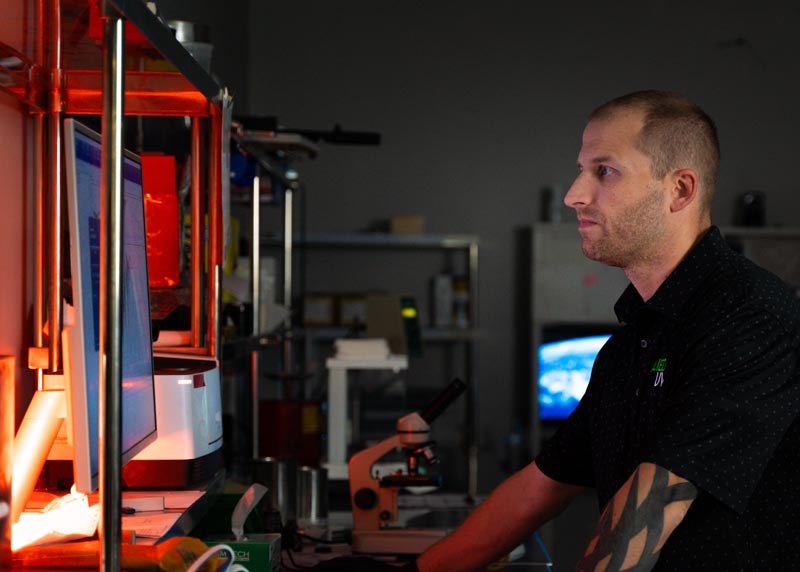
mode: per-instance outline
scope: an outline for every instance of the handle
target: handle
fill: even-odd
[[[455,378],[452,382],[439,393],[420,415],[429,425],[462,393],[466,390],[467,386],[461,379]]]

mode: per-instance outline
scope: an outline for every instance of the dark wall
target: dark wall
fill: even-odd
[[[488,490],[504,476],[499,453],[514,425],[513,388],[530,382],[514,369],[514,232],[539,219],[540,191],[547,186],[564,191],[572,181],[584,118],[595,105],[633,89],[656,88],[680,91],[699,102],[719,122],[724,160],[715,207],[717,224],[731,224],[736,196],[749,189],[765,191],[768,223],[792,225],[799,205],[794,165],[799,152],[800,38],[795,32],[800,6],[776,2],[676,1],[595,3],[584,0],[562,3],[498,2],[454,6],[451,2],[297,1],[290,2],[158,3],[166,14],[187,7],[223,34],[215,34],[214,68],[223,81],[235,87],[237,112],[277,116],[285,127],[328,129],[338,122],[346,129],[380,131],[384,143],[379,147],[323,146],[320,156],[304,166],[309,231],[349,231],[363,228],[374,219],[412,212],[425,216],[427,231],[473,233],[481,236],[481,337],[479,357],[481,430],[481,490]]]
[[[248,44],[249,28],[251,22],[249,0],[229,0],[225,2],[182,0],[161,0],[157,2],[159,12],[167,20],[180,20],[192,22],[210,27],[212,45],[211,70],[220,85],[228,88],[235,98],[238,106],[244,108],[247,104],[247,88],[249,78],[251,55]]]
[[[307,223],[309,231],[350,231],[364,228],[373,220],[407,212],[424,215],[428,232],[474,233],[481,237],[480,322],[480,489],[488,492],[504,475],[506,445],[519,410],[513,396],[531,380],[515,366],[515,330],[524,331],[514,303],[515,239],[519,229],[539,219],[540,191],[547,186],[564,192],[572,180],[585,116],[600,102],[634,89],[651,88],[677,90],[697,101],[718,121],[724,157],[715,206],[715,223],[731,224],[736,197],[748,189],[766,192],[768,224],[794,225],[799,203],[795,166],[800,149],[797,133],[800,122],[800,35],[796,34],[800,5],[770,0],[760,2],[667,0],[600,3],[583,0],[544,3],[501,0],[489,3],[377,2],[373,0],[197,3],[173,0],[158,2],[166,14],[211,23],[215,33],[214,71],[235,90],[237,112],[277,116],[285,127],[328,129],[338,122],[346,129],[380,131],[384,140],[380,147],[323,146],[319,157],[302,168],[307,187]],[[582,536],[576,547],[553,543],[557,562],[573,561],[583,542]],[[583,516],[566,516],[565,534],[574,535],[590,509],[576,508]]]
[[[513,387],[529,379],[513,379],[514,311],[512,305],[514,229],[539,219],[540,189],[551,185],[566,190],[572,178],[584,119],[593,106],[621,93],[640,88],[676,89],[699,102],[717,119],[722,137],[723,163],[716,206],[716,222],[729,225],[736,196],[747,189],[765,190],[769,223],[792,224],[798,203],[792,165],[798,152],[800,65],[796,57],[800,41],[793,31],[800,9],[770,1],[758,3],[704,2],[616,2],[611,5],[584,1],[542,4],[502,1],[454,9],[451,3],[411,2],[255,2],[251,4],[250,52],[261,56],[250,61],[249,112],[274,114],[288,127],[329,128],[337,121],[347,128],[381,131],[384,143],[378,148],[323,147],[320,157],[306,166],[308,226],[311,230],[356,230],[376,218],[411,212],[424,215],[430,232],[473,232],[482,238],[480,377],[481,383],[481,488],[488,489],[502,476],[498,454],[513,426]]]

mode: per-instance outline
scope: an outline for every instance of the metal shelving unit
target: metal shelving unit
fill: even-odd
[[[297,161],[316,157],[320,148],[313,142],[301,135],[258,130],[248,130],[246,125],[236,124],[229,134],[240,148],[255,160],[258,168],[249,192],[231,194],[232,203],[250,206],[250,234],[255,237],[262,235],[261,206],[273,204],[274,200],[261,193],[261,179],[271,179],[272,186],[280,186],[283,224],[282,232],[276,243],[282,250],[283,264],[283,303],[287,311],[280,339],[264,335],[260,330],[259,318],[260,296],[260,241],[252,241],[250,274],[251,278],[250,291],[253,310],[252,328],[249,336],[227,342],[222,349],[234,359],[249,353],[250,363],[252,437],[251,442],[251,455],[253,459],[260,457],[260,428],[259,409],[261,398],[259,382],[262,376],[261,353],[266,346],[278,344],[282,346],[283,371],[288,375],[293,360],[292,351],[292,294],[294,287],[293,251],[294,247],[295,194],[302,190],[301,182],[293,166]]]
[[[101,238],[101,252],[110,252],[101,262],[101,297],[106,311],[100,316],[105,360],[105,389],[99,411],[106,430],[105,448],[101,453],[101,569],[119,570],[121,471],[118,445],[121,431],[121,295],[118,288],[122,269],[118,246],[122,239],[120,203],[122,195],[123,128],[125,115],[184,116],[192,117],[192,281],[192,346],[188,351],[216,356],[219,351],[218,319],[219,263],[221,259],[221,227],[223,123],[231,98],[175,38],[171,30],[139,0],[101,0],[99,6],[86,0],[50,0],[30,3],[31,9],[25,23],[27,37],[34,38],[29,56],[0,43],[0,88],[17,98],[32,116],[34,146],[32,164],[40,179],[35,186],[37,219],[31,235],[36,242],[34,332],[49,321],[48,373],[58,373],[62,368],[59,332],[62,328],[61,253],[62,245],[62,120],[65,115],[101,115],[104,204],[109,205],[100,216],[106,229]],[[203,277],[203,217],[209,217],[208,249],[211,265]],[[210,120],[209,155],[204,154],[202,121]],[[203,179],[208,182],[208,204],[203,205]],[[33,345],[43,345],[38,333]]]
[[[439,251],[463,254],[469,285],[469,304],[468,309],[469,329],[449,328],[421,328],[422,341],[443,344],[453,343],[462,344],[465,349],[465,381],[470,389],[467,394],[466,415],[467,435],[465,440],[467,448],[467,494],[472,497],[477,496],[478,474],[478,423],[477,404],[479,400],[477,361],[479,281],[479,239],[472,235],[453,234],[439,235],[435,234],[409,235],[364,232],[360,233],[310,233],[295,240],[295,249],[320,250],[375,250],[406,251]],[[345,335],[346,328],[299,328],[294,331],[297,338],[304,338],[307,347],[318,341],[330,341]],[[276,246],[275,238],[264,237],[261,246]]]
[[[252,225],[252,236],[259,236],[256,259],[264,249],[280,250],[284,265],[283,300],[289,310],[289,317],[284,329],[282,341],[288,347],[283,356],[284,363],[289,363],[292,345],[303,344],[306,356],[313,354],[312,347],[318,342],[330,342],[345,335],[348,329],[334,327],[314,328],[297,326],[299,316],[291,317],[292,299],[301,293],[296,292],[297,270],[292,265],[294,254],[304,251],[335,250],[443,251],[463,254],[470,292],[468,312],[470,327],[466,329],[450,328],[421,328],[422,342],[441,344],[462,344],[466,351],[466,375],[470,390],[467,399],[467,429],[468,495],[477,496],[478,468],[478,421],[477,414],[478,392],[477,371],[479,240],[474,235],[450,234],[403,235],[383,233],[308,233],[303,235],[293,230],[292,202],[283,201],[284,228],[267,235],[256,220]],[[269,153],[280,146],[274,142],[259,154],[253,153],[271,176],[286,177],[276,167]],[[270,343],[270,339],[254,330],[252,343],[241,341],[226,346],[232,351],[246,347],[254,348],[254,355]],[[271,200],[257,193],[254,188],[253,193],[240,193],[233,201],[244,205],[273,204]],[[316,150],[309,142],[303,143],[296,139],[291,148],[313,157]],[[269,142],[269,135],[240,140],[246,150],[252,153],[257,140]],[[257,412],[254,408],[253,448],[256,455],[258,449]],[[253,402],[257,403],[260,397],[254,389]],[[258,367],[254,366],[254,379],[259,379]],[[252,213],[255,218],[259,209],[253,207]],[[257,305],[254,288],[254,307]],[[257,277],[257,267],[253,272]]]

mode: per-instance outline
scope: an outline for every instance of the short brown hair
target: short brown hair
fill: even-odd
[[[636,146],[651,159],[653,176],[661,180],[671,169],[692,168],[698,173],[702,186],[701,205],[704,210],[710,211],[716,182],[720,157],[719,141],[716,127],[712,119],[697,105],[680,94],[664,91],[647,90],[635,92],[613,99],[594,110],[588,119],[604,119],[623,109],[641,109],[644,113],[644,124]]]

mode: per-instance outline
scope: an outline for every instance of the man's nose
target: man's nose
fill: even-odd
[[[586,205],[589,200],[589,194],[588,187],[583,179],[583,175],[581,172],[576,178],[568,190],[564,197],[564,203],[566,206],[574,209]]]

